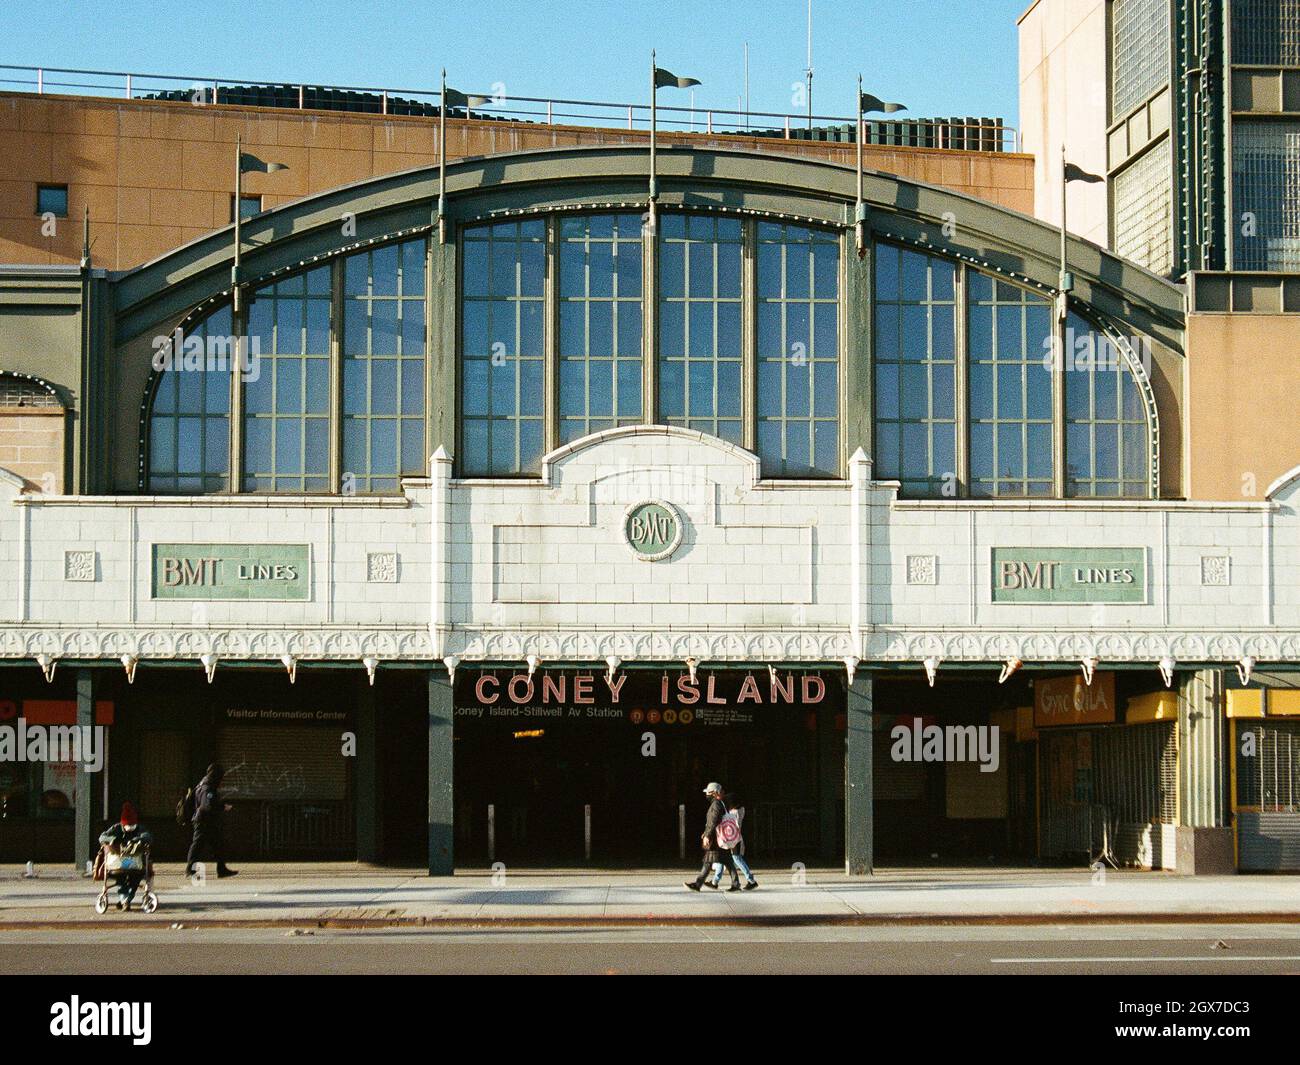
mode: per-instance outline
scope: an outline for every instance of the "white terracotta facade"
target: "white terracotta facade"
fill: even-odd
[[[1105,662],[1154,662],[1167,655],[1186,665],[1229,665],[1245,654],[1267,663],[1300,660],[1300,471],[1276,483],[1258,503],[899,500],[893,483],[872,481],[870,461],[859,451],[846,481],[761,481],[753,454],[693,431],[637,426],[597,434],[548,455],[540,480],[453,480],[449,455],[437,453],[429,480],[407,481],[401,497],[73,497],[25,495],[14,477],[0,481],[0,650],[3,658],[180,659],[212,653],[225,660],[385,660],[518,661],[532,653],[549,662],[670,661],[831,663],[921,660],[1071,662],[1092,654]],[[230,542],[309,545],[310,595],[300,602],[189,602],[151,597],[151,544]],[[991,549],[1127,547],[1145,552],[1147,586],[1141,603],[1013,605],[991,601]],[[670,558],[639,560],[621,535],[626,508],[652,497],[670,502],[684,518],[683,541]]]

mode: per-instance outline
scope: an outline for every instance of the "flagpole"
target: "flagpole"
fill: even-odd
[[[446,243],[445,214],[446,154],[445,142],[446,136],[446,75],[444,67],[441,74],[440,101],[439,158],[439,183],[437,207],[439,243]]]
[[[237,135],[235,159],[234,241],[234,252],[231,275],[232,293],[232,312],[237,315],[241,309],[240,286],[242,231],[242,135]]]
[[[863,150],[864,126],[862,115],[862,77],[859,73],[857,81],[856,114],[856,191],[855,214],[855,246],[860,259],[863,253],[865,245],[865,238],[863,188],[863,172],[864,154]]]
[[[650,85],[651,91],[650,130],[650,140],[649,159],[650,165],[649,188],[649,224],[653,233],[656,227],[656,207],[657,193],[656,170],[657,96],[656,71],[656,53],[652,48]]]
[[[1059,278],[1060,296],[1060,307],[1057,314],[1063,322],[1068,314],[1068,293],[1073,283],[1068,271],[1067,248],[1067,231],[1068,181],[1066,157],[1066,146],[1062,142],[1061,151],[1061,183],[1062,187],[1060,245],[1060,274]]]

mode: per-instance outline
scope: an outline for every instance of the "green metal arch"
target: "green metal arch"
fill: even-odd
[[[251,282],[378,242],[429,231],[437,198],[438,168],[423,167],[349,185],[277,208],[244,222],[243,275]],[[955,255],[1054,293],[1058,275],[1059,231],[1038,220],[970,196],[876,172],[863,176],[871,233]],[[461,160],[447,165],[448,214],[456,224],[496,216],[575,207],[640,210],[646,206],[648,148],[627,145],[537,150]],[[851,227],[855,189],[854,169],[833,163],[748,151],[673,146],[657,152],[660,201],[664,206],[739,212]],[[229,288],[234,227],[226,227],[113,279],[114,336],[119,344],[186,315],[194,307],[221,297]],[[1183,350],[1183,289],[1084,240],[1070,239],[1070,267],[1076,278],[1075,300],[1108,319],[1147,334],[1178,352]]]

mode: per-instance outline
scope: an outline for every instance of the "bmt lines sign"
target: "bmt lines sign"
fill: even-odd
[[[215,600],[307,600],[310,596],[310,546],[305,544],[154,544],[152,548],[152,596],[156,599]]]
[[[991,551],[992,601],[996,603],[1125,603],[1140,604],[1146,602],[1146,548],[1040,548],[994,547]]]

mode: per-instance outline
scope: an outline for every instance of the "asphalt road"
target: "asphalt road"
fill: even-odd
[[[1142,926],[779,928],[762,929],[679,927],[369,931],[254,929],[91,930],[0,932],[0,970],[10,974],[278,974],[664,974],[687,973],[1055,975],[1247,975],[1300,974],[1300,927],[1294,925]]]

